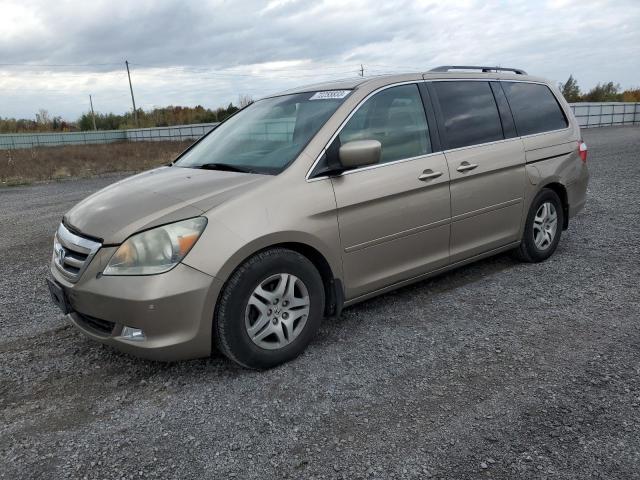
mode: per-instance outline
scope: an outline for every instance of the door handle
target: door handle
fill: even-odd
[[[476,168],[477,168],[478,165],[476,164],[471,164],[465,161],[461,163],[461,164],[457,169],[458,172],[464,172],[472,170]]]
[[[430,180],[438,177],[442,175],[442,172],[434,172],[430,169],[426,169],[418,178],[419,180],[424,181]]]

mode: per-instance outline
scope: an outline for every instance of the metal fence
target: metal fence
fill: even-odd
[[[211,130],[218,123],[208,123],[189,125],[121,130],[94,131],[76,132],[52,133],[17,134],[0,134],[0,149],[11,149],[55,146],[110,143],[121,141],[170,141],[195,140]]]
[[[163,127],[148,128],[125,130],[126,136],[125,140],[134,141],[166,141],[195,140],[207,133],[219,123],[206,123],[204,124],[199,124]]]
[[[218,123],[208,123],[190,125],[122,130],[53,133],[15,134],[0,134],[0,149],[28,148],[50,146],[109,143],[120,141],[170,141],[195,140],[211,130]],[[640,124],[640,103],[620,102],[606,102],[604,103],[572,103],[570,106],[581,127],[601,127],[608,126]],[[262,135],[272,136],[277,135],[286,136],[291,134],[294,125],[289,122],[285,122],[280,125],[265,125],[265,129]]]
[[[572,110],[580,126],[584,128],[640,124],[640,103],[622,102],[585,103],[574,103],[570,104]]]

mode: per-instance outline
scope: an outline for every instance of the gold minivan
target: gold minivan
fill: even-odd
[[[552,255],[568,222],[585,204],[588,177],[587,150],[568,104],[551,83],[516,69],[489,67],[440,67],[425,73],[394,75],[312,85],[261,99],[230,117],[180,155],[171,165],[148,171],[117,182],[83,200],[65,215],[55,235],[49,287],[53,298],[74,325],[87,336],[134,354],[163,361],[209,356],[214,346],[232,360],[249,368],[268,368],[298,356],[311,341],[324,317],[339,315],[342,308],[382,293],[508,249],[527,262],[540,262]]]

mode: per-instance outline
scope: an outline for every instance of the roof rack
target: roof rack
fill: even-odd
[[[431,72],[447,72],[451,70],[480,70],[484,73],[495,71],[507,71],[512,72],[516,74],[523,75],[527,74],[524,70],[520,69],[503,67],[493,66],[460,66],[456,65],[454,66],[439,66],[428,71]]]

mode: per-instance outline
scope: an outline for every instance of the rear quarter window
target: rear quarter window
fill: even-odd
[[[501,140],[504,138],[501,122],[496,103],[492,91],[488,82],[476,81],[443,81],[433,83],[441,113],[447,145],[449,149]]]
[[[566,128],[569,124],[556,98],[546,85],[538,84],[514,82],[501,82],[509,103],[514,119],[518,133],[521,136],[539,133]]]

